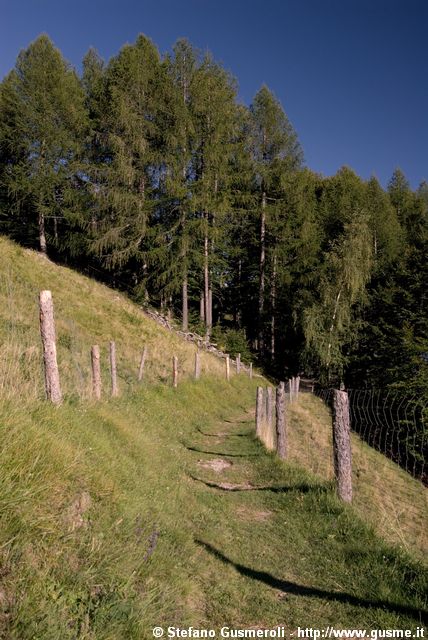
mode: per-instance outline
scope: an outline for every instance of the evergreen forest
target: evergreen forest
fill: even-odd
[[[0,84],[0,231],[21,244],[128,293],[138,304],[153,306],[174,317],[184,331],[195,331],[247,361],[253,360],[274,378],[284,379],[297,374],[307,375],[325,385],[343,383],[348,387],[395,387],[428,398],[428,183],[412,189],[402,171],[397,168],[385,190],[374,176],[365,181],[346,165],[330,178],[317,174],[306,166],[298,135],[279,101],[267,86],[262,86],[248,106],[239,101],[236,79],[209,54],[202,54],[185,39],[178,40],[170,54],[161,55],[155,44],[143,34],[105,63],[93,48],[87,52],[79,75],[44,34],[19,53],[15,66]]]

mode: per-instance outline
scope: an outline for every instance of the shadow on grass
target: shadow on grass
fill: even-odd
[[[300,596],[304,596],[345,603],[355,606],[366,608],[377,608],[394,613],[402,614],[412,616],[416,621],[426,623],[428,620],[428,612],[411,606],[380,600],[371,600],[357,597],[351,594],[345,593],[322,590],[315,587],[309,587],[288,581],[279,579],[266,572],[254,570],[244,565],[237,563],[230,559],[217,549],[210,544],[195,538],[195,542],[209,553],[225,564],[233,566],[241,575],[258,581],[285,593]]]
[[[312,491],[323,492],[328,491],[330,487],[326,485],[313,485],[302,483],[289,486],[254,486],[242,484],[236,484],[227,482],[223,483],[218,483],[202,479],[189,473],[189,477],[195,481],[202,483],[211,488],[219,489],[223,491],[269,491],[273,493],[284,493],[294,491],[304,493],[308,493]]]
[[[203,435],[205,436],[212,437],[248,437],[252,434],[248,433],[223,433],[225,432],[217,433],[208,433],[203,431],[198,427],[197,426],[197,431]]]
[[[243,454],[233,453],[229,453],[218,451],[212,451],[202,450],[195,447],[186,445],[182,443],[186,449],[200,453],[219,456],[228,457],[239,457],[243,458],[248,457],[256,457],[262,455],[259,453],[249,453]]]

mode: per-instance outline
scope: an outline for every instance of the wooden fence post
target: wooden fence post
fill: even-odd
[[[173,387],[176,388],[177,388],[178,384],[178,359],[175,355],[173,358]]]
[[[287,429],[285,407],[285,386],[284,382],[280,382],[280,383],[276,390],[276,423],[277,445],[277,453],[280,459],[286,459],[287,455]]]
[[[266,430],[264,439],[266,448],[270,450],[274,449],[273,412],[273,388],[269,386],[266,389],[266,407],[265,426],[265,430]]]
[[[111,396],[116,397],[119,395],[117,381],[117,374],[116,351],[116,346],[114,341],[110,341],[110,361],[111,383]]]
[[[347,391],[333,390],[333,434],[334,466],[338,495],[344,502],[352,502],[352,460],[350,434],[350,426],[349,403]]]
[[[101,400],[101,379],[100,356],[100,350],[98,345],[93,345],[91,349],[91,356],[92,378],[92,385],[93,395],[96,400]]]
[[[200,354],[198,350],[195,354],[195,366],[194,375],[196,380],[198,380],[200,377]]]
[[[145,363],[147,354],[147,349],[146,345],[143,349],[141,357],[138,375],[138,380],[139,382],[143,379]]]
[[[300,376],[297,376],[295,380],[295,384],[296,398],[297,400],[299,398],[300,384]]]
[[[228,382],[230,379],[230,360],[229,355],[226,355],[226,378]]]
[[[256,416],[255,414],[256,422],[256,436],[260,438],[262,433],[262,426],[264,414],[264,398],[263,387],[259,386],[257,387],[256,404]]]
[[[241,363],[241,355],[239,352],[236,357],[236,372],[239,376],[240,373]]]
[[[249,378],[252,379],[253,377],[253,365],[251,362],[249,365]]]
[[[45,290],[40,292],[39,297],[40,323],[40,328],[43,350],[43,357],[46,397],[54,404],[59,405],[62,401],[62,395],[60,386],[59,373],[57,361],[56,341],[52,294],[50,290]]]
[[[288,381],[289,393],[289,402],[291,403],[293,400],[293,380],[291,377]]]

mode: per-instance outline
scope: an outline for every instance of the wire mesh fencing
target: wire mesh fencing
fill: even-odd
[[[428,485],[428,402],[415,394],[410,395],[396,389],[348,389],[351,428],[364,442],[396,463],[413,477],[421,481],[424,485]],[[333,390],[317,388],[314,393],[323,400],[327,405],[331,406]]]

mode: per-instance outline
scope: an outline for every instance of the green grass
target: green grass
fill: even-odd
[[[257,382],[242,375],[226,383],[222,361],[205,354],[202,380],[191,380],[194,348],[149,321],[136,307],[115,293],[0,239],[3,261],[0,267],[1,296],[0,413],[0,637],[9,640],[59,639],[108,640],[152,638],[152,626],[245,627],[321,627],[328,624],[358,628],[413,628],[421,624],[422,610],[426,611],[427,571],[403,549],[388,546],[354,508],[338,503],[329,474],[328,414],[316,398],[303,399],[290,413],[293,438],[291,461],[283,464],[255,439],[252,413]],[[43,401],[37,319],[37,291],[43,287],[53,290],[60,343],[60,371],[67,399],[58,409]],[[118,344],[121,397],[96,403],[89,399],[89,346],[97,341],[105,346],[111,338]],[[153,356],[143,385],[134,384],[140,348],[147,342]],[[178,352],[183,368],[178,390],[171,387],[169,369],[172,352]],[[210,467],[211,460],[228,461],[231,465],[219,472]]]
[[[53,297],[57,337],[58,357],[63,393],[70,398],[91,398],[90,351],[92,344],[100,345],[104,394],[109,394],[108,348],[111,340],[116,342],[119,382],[122,393],[135,387],[141,353],[144,346],[148,349],[144,378],[146,383],[170,382],[172,373],[172,356],[177,355],[179,362],[179,378],[184,379],[193,376],[195,346],[184,341],[173,333],[161,328],[123,295],[63,267],[57,266],[36,252],[23,249],[1,237],[0,240],[0,398],[26,397],[39,398],[44,396],[39,321],[38,297],[40,290],[51,289]],[[224,375],[224,361],[205,352],[201,352],[201,369],[203,374]]]
[[[353,480],[353,507],[362,518],[376,529],[377,533],[389,542],[410,553],[420,560],[428,560],[428,492],[421,482],[413,478],[396,464],[366,444],[356,434],[352,434]],[[331,413],[320,399],[310,394],[300,394],[300,401],[290,406],[290,454],[291,460],[314,473],[322,479],[329,481],[333,479]]]

